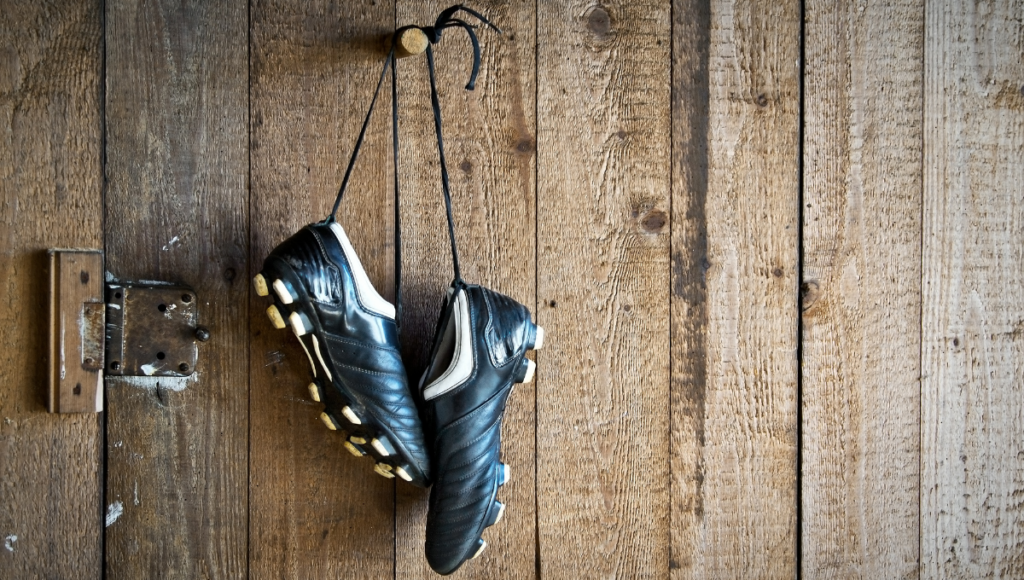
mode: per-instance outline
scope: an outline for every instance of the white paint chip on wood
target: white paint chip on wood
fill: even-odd
[[[10,552],[14,552],[14,544],[18,539],[17,535],[12,534],[7,536],[6,536],[4,544],[5,549]]]
[[[122,502],[116,501],[111,504],[108,507],[105,519],[105,526],[108,527],[114,523],[122,515],[124,510]]]

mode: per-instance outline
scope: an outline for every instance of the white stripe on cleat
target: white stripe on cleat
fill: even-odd
[[[253,279],[253,284],[257,295],[261,297],[265,297],[269,295],[268,287],[266,281],[265,277],[259,272]]]
[[[350,442],[345,440],[344,446],[347,450],[355,456],[360,457],[364,455],[364,452]]]
[[[487,542],[481,538],[479,547],[472,557],[469,559],[475,559],[481,555],[487,547]]]
[[[333,431],[337,430],[339,426],[332,417],[325,412],[321,412],[320,417],[321,421],[327,426],[327,428]]]
[[[289,321],[296,336],[304,336],[314,329],[308,318],[303,313],[295,311],[289,317]]]
[[[374,468],[375,472],[387,478],[391,479],[395,477],[390,471],[390,466],[381,463],[377,463]]]
[[[371,441],[371,446],[381,455],[385,457],[391,455],[388,449],[385,445],[387,439],[383,437],[379,438],[381,439],[375,438]]]
[[[328,380],[333,381],[332,374],[330,370],[327,366],[321,353],[318,340],[315,334],[311,336],[314,348],[314,351],[323,369],[327,376]]]
[[[537,325],[535,340],[533,350],[541,350],[543,347],[545,335],[544,329]]]
[[[529,383],[533,380],[536,368],[536,364],[531,360],[527,358],[528,366],[525,378],[520,382],[525,383]]]
[[[278,279],[273,282],[273,288],[276,294],[283,304],[291,304],[298,298],[293,291],[291,291],[283,280]]]
[[[322,398],[320,388],[316,383],[310,383],[308,387],[309,392],[311,397],[314,402],[322,402]]]
[[[399,476],[402,479],[407,482],[412,482],[412,477],[403,467],[399,466],[393,468],[393,472]]]
[[[357,425],[362,424],[362,422],[358,415],[348,406],[342,408],[342,413],[346,419],[347,419],[352,423]]]
[[[317,375],[316,367],[314,363],[311,355],[308,349],[305,344],[300,337],[296,333],[296,336],[303,350],[307,356],[309,362],[311,366],[312,374],[315,379]]]
[[[281,314],[275,305],[270,305],[266,311],[268,317],[276,329],[283,329],[287,326]]]

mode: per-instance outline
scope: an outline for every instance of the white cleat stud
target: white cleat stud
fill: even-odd
[[[380,439],[374,438],[371,442],[371,446],[382,456],[389,456],[390,454],[385,446]]]
[[[536,335],[533,350],[541,350],[543,347],[545,335],[544,329],[538,325],[536,328]]]
[[[522,383],[529,383],[533,380],[536,368],[536,365],[533,360],[527,359],[528,363],[528,366],[525,378],[523,379]]]
[[[309,333],[313,329],[307,318],[299,312],[292,312],[289,317],[289,321],[296,336],[303,336]]]
[[[270,305],[266,311],[268,317],[276,329],[282,329],[286,328],[286,324],[276,305]]]
[[[337,425],[332,417],[325,412],[321,412],[320,417],[321,421],[326,425],[328,429],[334,431],[338,429],[338,425]]]
[[[287,305],[293,303],[297,297],[291,292],[283,281],[278,279],[273,282],[273,289],[282,303]]]
[[[355,456],[360,457],[365,454],[357,447],[348,441],[344,441],[344,446],[347,450]]]
[[[404,468],[399,466],[400,467],[394,467],[393,472],[399,476],[402,479],[407,482],[413,481],[411,476]]]
[[[358,436],[352,436],[349,440],[353,443],[359,445],[364,445],[368,442],[365,438]]]
[[[375,466],[374,471],[379,474],[389,479],[391,479],[395,477],[393,473],[390,472],[390,466],[385,464],[377,463]]]
[[[498,502],[500,507],[497,515],[494,521],[494,524],[496,524],[502,520],[506,508],[505,504]]]
[[[353,424],[357,425],[362,424],[361,420],[357,414],[348,406],[344,406],[342,410],[342,414]]]
[[[487,546],[487,542],[485,540],[481,540],[481,543],[479,547],[472,557],[469,559],[475,559],[477,558],[483,553]]]
[[[269,295],[269,293],[267,285],[266,280],[262,274],[257,274],[253,279],[254,288],[258,296],[265,297]]]
[[[308,388],[311,398],[314,402],[322,402],[320,387],[315,383],[310,383]]]
[[[501,464],[500,467],[499,486],[506,484],[510,479],[510,467],[506,464]]]

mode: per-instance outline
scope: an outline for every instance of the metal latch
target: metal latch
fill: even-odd
[[[198,356],[198,343],[209,339],[209,331],[198,325],[197,298],[194,290],[186,286],[152,282],[142,283],[111,283],[106,286],[106,371],[108,375],[184,377],[190,375],[196,367]]]
[[[210,332],[198,324],[198,298],[194,290],[186,286],[160,282],[115,282],[104,284],[103,253],[98,250],[50,250],[49,255],[50,279],[48,369],[49,395],[48,410],[57,413],[99,412],[103,410],[103,375],[185,377],[194,372],[198,359],[198,343],[209,339]]]

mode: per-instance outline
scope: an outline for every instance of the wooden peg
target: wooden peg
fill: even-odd
[[[396,57],[403,58],[420,54],[425,51],[429,42],[425,33],[418,29],[408,29],[400,32],[396,45]]]

